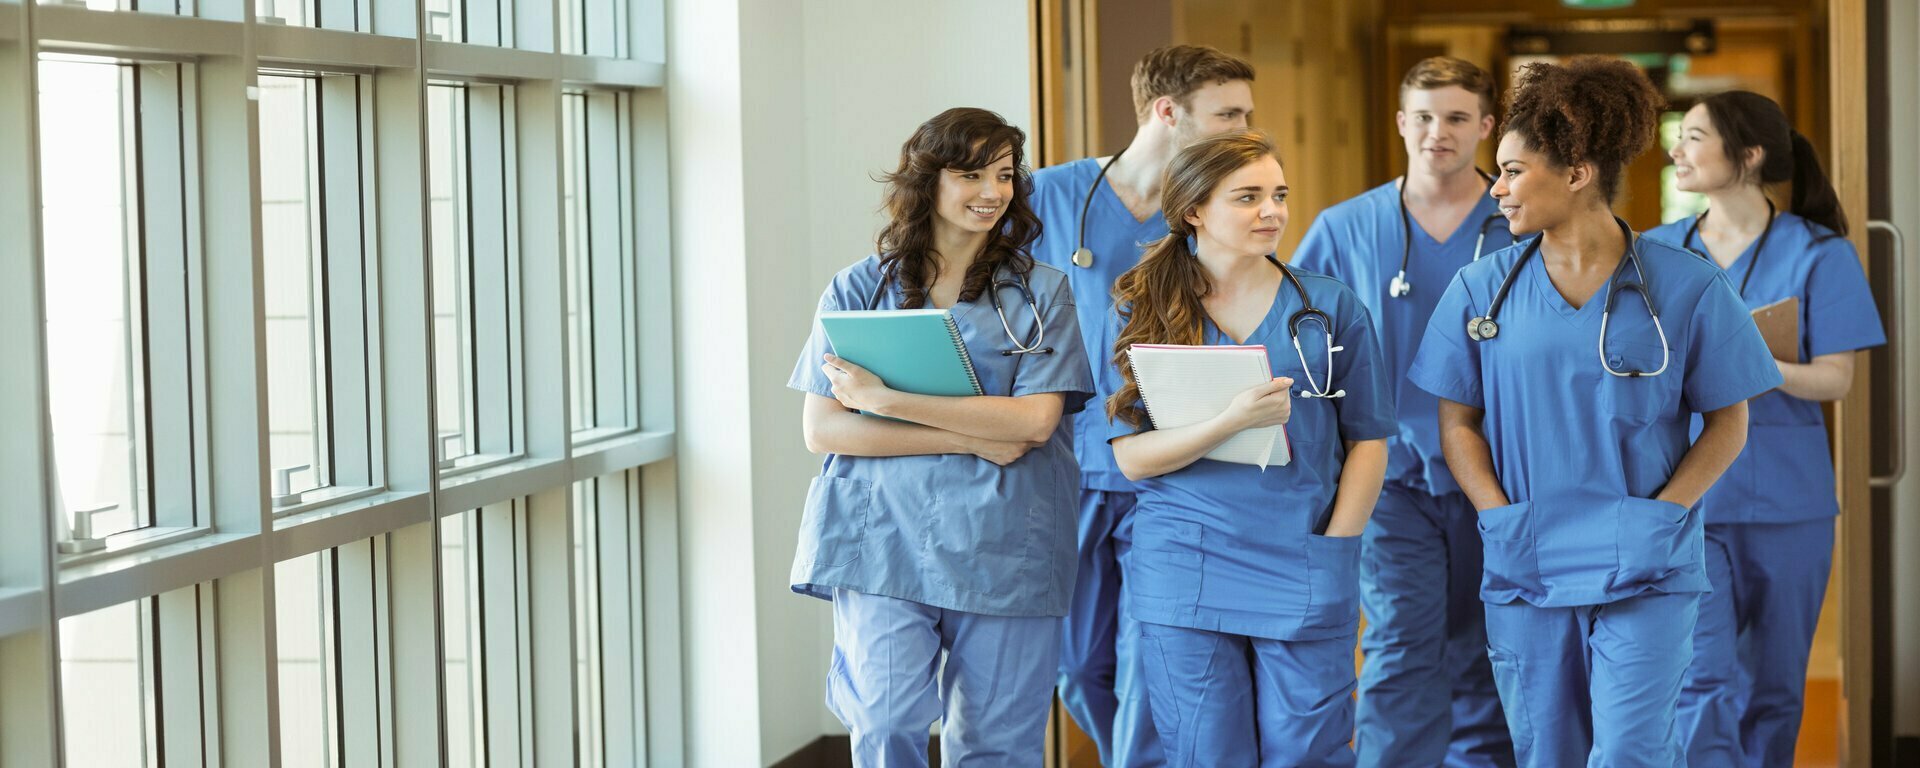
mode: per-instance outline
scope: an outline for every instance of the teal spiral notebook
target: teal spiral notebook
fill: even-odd
[[[951,311],[943,309],[918,309],[914,310],[876,310],[828,311],[820,313],[820,321],[836,355],[868,370],[893,389],[916,394],[946,396],[967,396],[984,394]]]

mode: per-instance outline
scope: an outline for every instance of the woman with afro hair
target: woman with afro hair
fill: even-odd
[[[1497,151],[1499,173],[1490,191],[1519,243],[1461,269],[1439,303],[1408,376],[1438,398],[1443,455],[1477,513],[1485,555],[1480,596],[1485,604],[1489,657],[1521,766],[1684,766],[1686,759],[1675,720],[1701,594],[1708,591],[1701,515],[1691,509],[1740,453],[1747,435],[1746,399],[1777,387],[1782,379],[1743,303],[1719,267],[1677,246],[1640,237],[1610,212],[1626,165],[1652,142],[1662,98],[1639,70],[1625,61],[1582,57],[1564,65],[1529,64],[1515,82]],[[1694,415],[1704,419],[1697,441],[1688,439]]]

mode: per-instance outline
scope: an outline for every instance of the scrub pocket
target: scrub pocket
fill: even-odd
[[[1688,508],[1670,502],[1626,496],[1620,503],[1616,515],[1618,567],[1611,587],[1615,589],[1660,581],[1691,564],[1698,571],[1703,559],[1703,540],[1699,522]]]
[[[934,496],[922,511],[926,521],[922,536],[922,562],[930,578],[953,588],[983,594],[1001,594],[1011,591],[1011,586],[1029,583],[1034,564],[1044,557],[1042,548],[1050,539],[1051,516],[1044,511],[1020,507],[970,508],[952,504]]]
[[[1480,511],[1476,522],[1483,544],[1483,577],[1481,585],[1481,598],[1505,602],[1521,594],[1537,594],[1541,593],[1538,560],[1530,500]]]
[[[1360,544],[1362,536],[1336,537],[1308,534],[1305,545],[1309,578],[1308,605],[1302,623],[1302,630],[1351,630],[1357,627]]]
[[[1124,590],[1143,609],[1168,617],[1192,616],[1199,601],[1203,577],[1202,526],[1196,523],[1166,519],[1150,515],[1143,516],[1136,510],[1133,519],[1133,543],[1124,566]]]
[[[1680,402],[1678,388],[1680,380],[1677,349],[1665,372],[1657,376],[1623,377],[1601,372],[1597,404],[1603,413],[1630,424],[1648,424],[1664,416],[1677,415]],[[1662,347],[1657,343],[1644,343],[1613,337],[1617,329],[1610,328],[1606,354],[1607,364],[1615,370],[1637,370],[1650,372],[1661,369]]]
[[[1517,654],[1489,642],[1487,647],[1488,657],[1508,729],[1520,765],[1536,765],[1533,756],[1534,735],[1529,709],[1525,661]]]
[[[800,526],[799,548],[796,557],[797,562],[829,567],[846,565],[858,559],[872,505],[873,487],[869,482],[829,476],[818,476],[811,482]]]

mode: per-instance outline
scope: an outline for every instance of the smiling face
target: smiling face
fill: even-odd
[[[1015,172],[1011,151],[1000,154],[985,167],[973,170],[944,169],[939,176],[936,208],[935,231],[950,227],[960,233],[979,234],[992,232],[1006,212],[1007,205],[1014,195]]]
[[[1471,168],[1478,142],[1490,136],[1494,121],[1492,116],[1481,112],[1481,98],[1458,85],[1431,89],[1409,89],[1403,94],[1401,111],[1396,114],[1396,122],[1406,150],[1410,166],[1435,176],[1446,176]]]
[[[1690,192],[1707,193],[1742,183],[1743,173],[1727,156],[1723,137],[1713,122],[1704,104],[1697,104],[1683,116],[1680,137],[1669,154],[1675,165],[1675,181],[1678,189]]]
[[[1263,256],[1274,252],[1288,222],[1287,194],[1288,189],[1281,165],[1275,157],[1267,155],[1229,174],[1215,187],[1202,204],[1186,215],[1185,220],[1192,225],[1202,250],[1218,249],[1238,255]]]
[[[1500,169],[1489,192],[1498,202],[1501,213],[1507,218],[1512,234],[1518,237],[1549,229],[1567,220],[1575,210],[1578,192],[1588,186],[1576,179],[1582,169],[1561,168],[1549,157],[1526,146],[1526,140],[1520,133],[1510,131],[1502,136],[1496,155]]]
[[[1250,82],[1243,80],[1229,80],[1209,84],[1196,89],[1180,100],[1169,99],[1164,118],[1170,120],[1176,149],[1184,148],[1204,138],[1247,128],[1254,108]]]

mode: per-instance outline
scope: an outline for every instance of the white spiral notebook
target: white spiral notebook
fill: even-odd
[[[1201,422],[1223,413],[1241,392],[1272,379],[1265,346],[1203,346],[1134,344],[1129,347],[1128,358],[1145,407],[1155,429],[1177,428]],[[1262,467],[1285,465],[1291,460],[1284,425],[1244,430],[1209,451],[1203,458]]]

